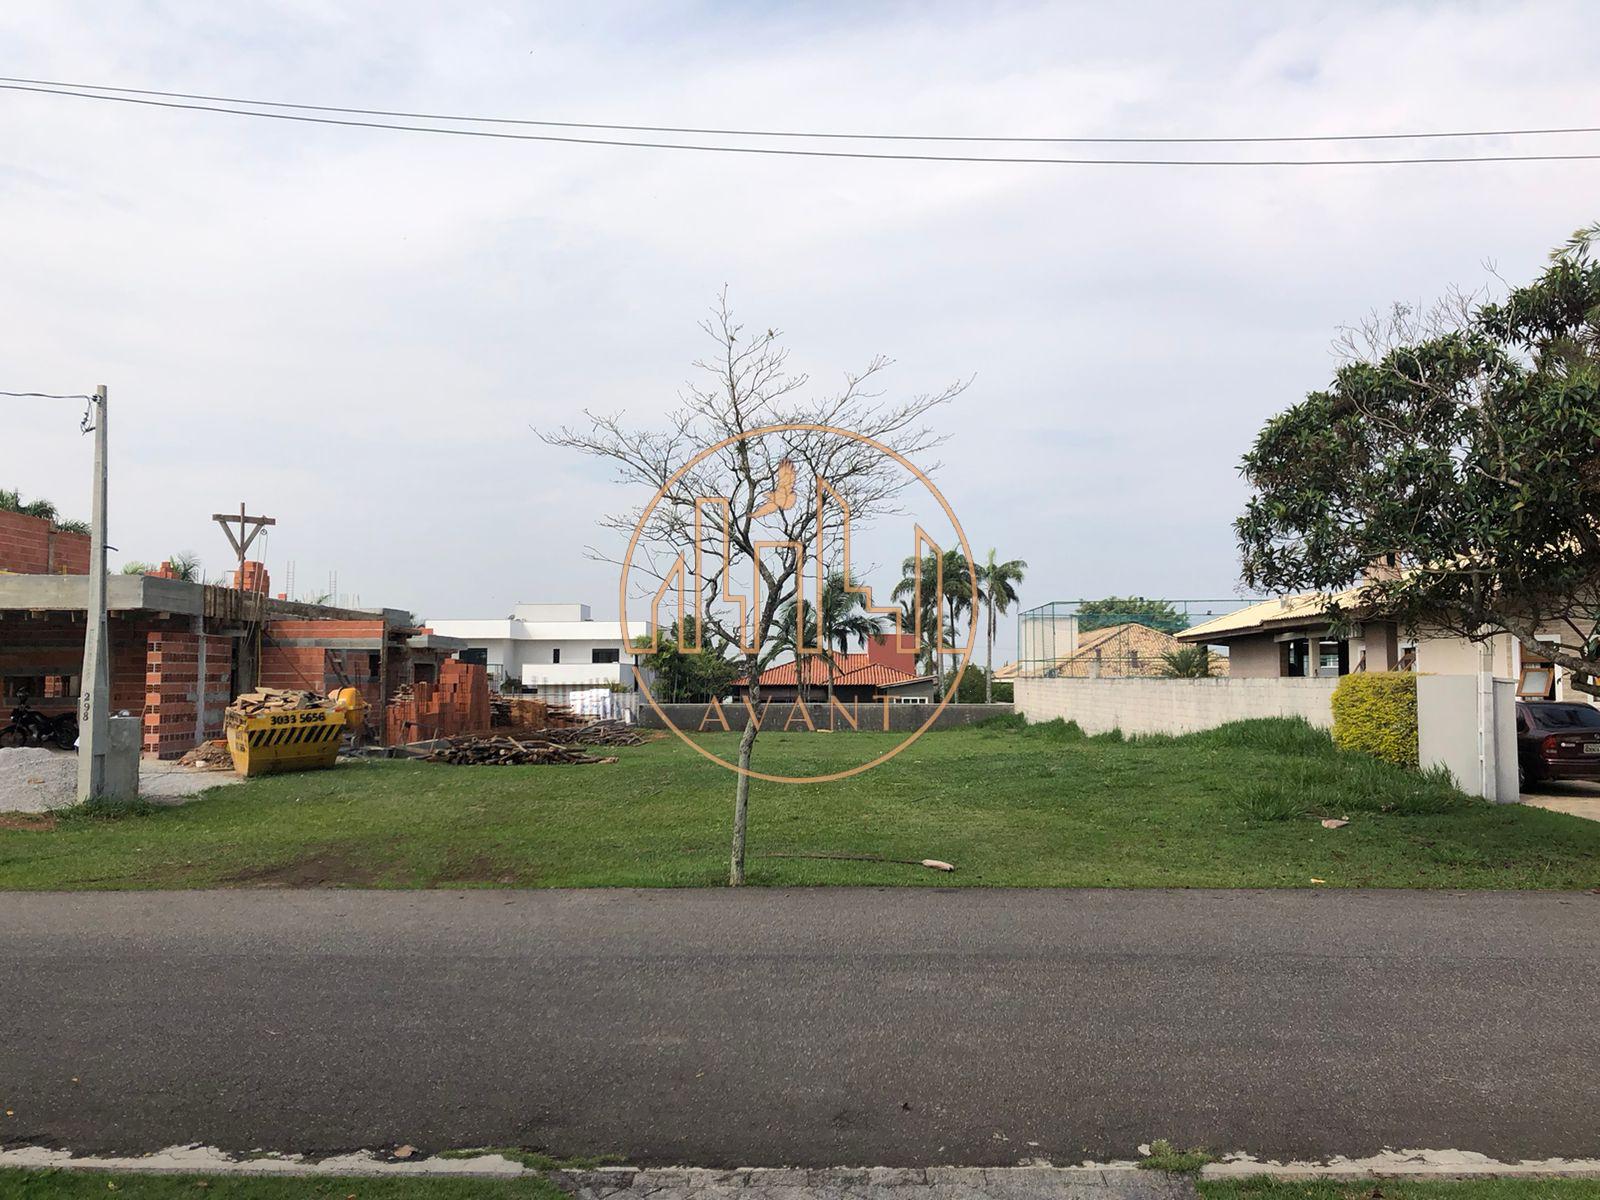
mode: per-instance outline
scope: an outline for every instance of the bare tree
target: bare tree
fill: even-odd
[[[693,572],[697,545],[701,561],[703,630],[741,652],[752,706],[759,715],[760,674],[780,647],[768,647],[781,610],[799,594],[801,569],[811,578],[817,565],[810,560],[820,532],[824,546],[841,545],[846,507],[854,530],[899,511],[898,497],[914,477],[871,445],[827,431],[846,428],[910,457],[925,453],[943,441],[925,423],[930,412],[959,396],[969,380],[901,401],[886,401],[877,383],[892,361],[877,356],[833,393],[811,397],[808,377],[790,371],[776,329],[750,334],[732,316],[725,291],[700,327],[718,349],[694,364],[701,376],[685,388],[663,431],[626,427],[621,416],[585,412],[588,427],[542,435],[549,444],[575,449],[613,463],[619,482],[661,498],[603,518],[600,524],[628,539],[639,531],[629,571],[631,597],[648,599],[669,583],[680,560]],[[760,721],[747,720],[739,745],[729,878],[734,887],[744,883],[750,769]],[[760,595],[746,630],[720,601],[727,569],[740,560],[760,573]],[[818,480],[823,480],[843,504],[817,504]],[[701,528],[696,534],[697,499],[726,498],[700,509]],[[622,565],[622,557],[591,549],[590,556]],[[749,436],[774,426],[790,427],[778,432]],[[822,641],[810,630],[808,646]]]

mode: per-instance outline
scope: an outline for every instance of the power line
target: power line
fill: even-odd
[[[1598,160],[1600,153],[1570,153],[1314,159],[1171,159],[945,155],[921,153],[894,153],[643,141],[447,128],[304,115],[298,113],[266,112],[204,104],[1,83],[0,89],[171,109],[217,113],[270,120],[487,139],[770,156],[892,161],[971,163],[1014,165],[1061,165],[1241,167],[1364,166]]]
[[[39,398],[59,400],[91,400],[95,397],[85,394],[50,394],[35,392],[22,392],[0,391],[0,396],[15,398]]]
[[[75,90],[69,94],[82,94],[83,90],[266,108],[286,108],[305,111],[437,121],[655,133],[773,138],[982,143],[1072,144],[1219,144],[1318,143],[1395,140],[1434,140],[1468,138],[1585,134],[1600,132],[1600,126],[1373,133],[1369,134],[1224,136],[1021,136],[898,134],[773,130],[608,123],[459,115],[286,102],[83,83],[0,77],[0,83]]]

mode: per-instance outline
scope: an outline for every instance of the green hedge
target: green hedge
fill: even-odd
[[[1418,764],[1418,738],[1416,676],[1409,672],[1353,673],[1342,678],[1332,697],[1333,739],[1339,748],[1363,751],[1395,765],[1414,767]]]

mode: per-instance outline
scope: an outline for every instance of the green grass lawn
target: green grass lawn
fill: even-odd
[[[889,884],[992,886],[1590,888],[1600,885],[1600,824],[1541,810],[1469,801],[1444,782],[1334,749],[1327,737],[1296,721],[1249,722],[1183,738],[1085,738],[1072,727],[999,725],[929,734],[884,766],[838,783],[800,786],[755,783],[752,787],[749,880],[762,885]],[[379,761],[258,780],[217,790],[186,806],[111,816],[76,810],[38,828],[0,828],[0,889],[75,889],[309,886],[417,887],[702,886],[724,883],[733,776],[670,737],[618,751],[616,765],[504,768]],[[893,734],[764,734],[757,746],[758,768],[797,774],[850,764],[894,744]],[[945,859],[959,867],[953,875],[908,866],[767,855],[833,853]],[[710,734],[706,742],[731,756],[736,735]],[[1350,817],[1344,829],[1323,829],[1321,816]]]
[[[528,1176],[508,1180],[458,1179],[375,1179],[368,1177],[323,1177],[273,1178],[230,1176],[169,1176],[62,1171],[29,1171],[0,1169],[0,1195],[9,1200],[175,1200],[330,1200],[484,1200],[565,1200],[566,1194],[541,1176]]]
[[[1600,1200],[1600,1179],[1492,1178],[1465,1180],[1400,1180],[1390,1179],[1351,1181],[1283,1182],[1263,1177],[1239,1181],[1201,1181],[1197,1185],[1203,1200]]]

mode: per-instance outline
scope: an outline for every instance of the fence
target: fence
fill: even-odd
[[[758,709],[761,731],[913,732],[929,719],[930,705],[874,702],[840,702],[836,707],[820,702],[802,706],[791,700],[765,701]],[[723,731],[725,722],[730,731],[742,732],[749,718],[744,704],[730,700],[716,708],[704,703],[660,705],[674,728],[687,733]],[[950,704],[939,713],[930,729],[954,728],[1013,713],[1012,704]],[[647,703],[639,707],[638,721],[642,728],[666,728],[654,706]]]
[[[1174,635],[1190,627],[1257,602],[1255,598],[1207,599],[1162,599],[1127,597],[1102,600],[1054,601],[1019,613],[1017,659],[1002,678],[1085,678],[1160,677],[1178,669],[1194,671],[1198,651],[1189,650],[1185,667],[1178,667],[1168,658],[1187,649]],[[1227,674],[1226,656],[1211,656],[1208,666],[1212,675]]]
[[[1086,733],[1093,734],[1119,729],[1125,734],[1186,733],[1212,728],[1232,721],[1281,716],[1302,717],[1316,727],[1332,727],[1331,699],[1337,678],[1180,679],[1176,678],[1019,678],[1016,682],[1015,710],[1033,723],[1059,718],[1076,722]]]

